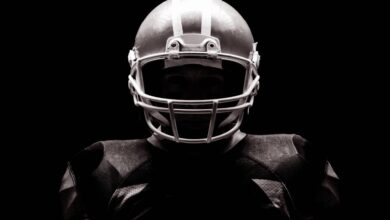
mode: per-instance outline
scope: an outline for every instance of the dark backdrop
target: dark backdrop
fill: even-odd
[[[29,108],[24,127],[26,156],[35,155],[23,178],[33,189],[35,195],[24,200],[28,207],[42,219],[59,219],[59,213],[57,192],[66,163],[79,150],[99,140],[141,138],[148,135],[141,112],[133,106],[127,87],[127,77],[129,70],[127,55],[133,44],[136,32],[144,17],[161,1],[149,0],[132,4],[114,3],[64,3],[34,5],[34,10],[27,9],[23,41],[30,46],[20,52],[28,57],[26,62],[19,62],[29,70],[21,80],[21,84],[27,86],[23,106]],[[349,188],[353,180],[353,170],[349,163],[352,151],[359,151],[350,140],[355,139],[360,121],[350,113],[355,111],[360,94],[356,81],[359,77],[359,49],[356,37],[358,24],[349,6],[327,3],[257,3],[229,0],[228,2],[238,10],[248,22],[256,39],[259,43],[259,50],[262,57],[260,69],[261,79],[261,89],[249,116],[245,121],[242,128],[245,132],[262,134],[275,133],[297,133],[308,139],[325,152],[343,181],[347,201],[351,199],[352,192]],[[38,195],[40,202],[35,202]]]

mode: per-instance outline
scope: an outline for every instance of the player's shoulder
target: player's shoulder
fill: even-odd
[[[259,156],[270,157],[272,158],[276,156],[281,157],[286,156],[293,155],[298,153],[295,141],[296,142],[297,136],[300,143],[298,145],[302,146],[305,145],[306,140],[300,136],[295,134],[270,134],[264,135],[248,134],[241,145],[243,145],[243,149],[247,152],[253,155]]]
[[[77,170],[76,172],[87,174],[93,172],[97,169],[100,169],[107,166],[117,171],[119,175],[123,177],[144,162],[149,159],[150,153],[149,146],[146,139],[132,139],[128,140],[109,140],[96,142],[87,147],[75,155],[70,162],[73,170]]]
[[[91,216],[101,216],[112,195],[116,189],[130,174],[134,173],[141,167],[149,161],[150,155],[150,147],[145,139],[134,139],[132,140],[113,140],[96,142],[77,153],[69,162],[67,170],[64,175],[61,190],[63,193],[72,192],[76,190],[87,210]]]
[[[281,164],[292,159],[301,161],[304,163],[310,163],[313,161],[318,162],[322,162],[321,154],[319,153],[319,149],[312,145],[313,144],[300,135],[296,134],[272,134],[262,135],[248,134],[246,138],[242,142],[240,145],[242,146],[241,151],[244,156],[251,158],[256,161],[263,163],[271,168],[275,168]]]

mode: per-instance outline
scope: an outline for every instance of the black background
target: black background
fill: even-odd
[[[142,138],[148,135],[141,112],[133,106],[127,87],[127,77],[129,70],[127,55],[134,42],[134,37],[139,26],[149,11],[162,1],[149,0],[130,4],[109,2],[99,3],[77,3],[35,4],[23,8],[23,20],[12,29],[22,34],[16,40],[19,47],[13,51],[21,74],[17,74],[17,87],[23,89],[19,99],[13,99],[14,106],[18,106],[18,123],[14,128],[20,136],[12,140],[15,146],[21,146],[22,156],[28,164],[12,174],[23,178],[17,182],[33,194],[9,203],[18,211],[21,204],[26,207],[24,212],[16,211],[13,215],[36,215],[41,219],[59,219],[59,212],[57,192],[67,161],[80,150],[98,140]],[[249,116],[241,127],[245,132],[262,134],[275,133],[297,133],[308,139],[325,152],[342,180],[346,206],[354,199],[354,183],[356,179],[356,167],[353,163],[354,153],[364,150],[358,146],[364,120],[361,114],[363,78],[362,64],[367,61],[361,55],[362,48],[361,39],[362,30],[361,21],[365,19],[353,9],[355,5],[342,5],[335,3],[257,3],[230,0],[226,1],[238,10],[247,21],[259,45],[258,49],[262,57],[260,69],[261,79],[261,89]]]

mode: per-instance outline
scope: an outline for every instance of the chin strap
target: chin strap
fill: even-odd
[[[163,126],[169,126],[171,125],[168,119],[165,117],[160,113],[156,111],[149,111],[145,114],[147,114],[151,115],[146,117],[150,119],[148,120],[152,120],[152,118],[153,118],[158,121],[159,124]]]
[[[245,138],[247,134],[239,130],[237,130],[230,138],[229,142],[228,142],[227,146],[223,152],[224,153],[225,153],[231,150],[232,149],[240,142]]]
[[[220,129],[230,124],[232,124],[232,123],[237,121],[241,113],[241,111],[235,111],[233,112],[225,119],[220,123],[219,124],[217,128]]]

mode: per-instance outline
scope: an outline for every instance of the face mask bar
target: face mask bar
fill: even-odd
[[[178,132],[177,127],[172,127],[174,135],[173,136],[169,134],[162,131],[161,128],[158,128],[153,125],[152,120],[149,115],[145,112],[145,116],[146,120],[147,123],[150,128],[156,135],[168,140],[174,141],[178,143],[197,144],[201,144],[208,143],[220,140],[230,136],[236,132],[239,128],[242,122],[243,116],[242,112],[233,128],[230,129],[226,132],[216,136],[213,136],[213,130],[215,122],[215,118],[211,119],[207,136],[207,138],[184,138],[180,137]],[[173,118],[171,118],[172,121],[176,120]]]
[[[253,94],[248,96],[244,97],[239,101],[240,105],[232,107],[218,108],[221,101],[217,99],[213,100],[205,100],[203,101],[199,100],[192,103],[187,102],[190,100],[170,100],[168,99],[165,101],[168,107],[157,107],[150,104],[147,104],[149,100],[137,100],[138,105],[144,108],[147,121],[149,127],[156,133],[162,136],[167,139],[178,142],[185,143],[208,143],[224,138],[228,136],[238,129],[242,121],[242,117],[241,117],[243,110],[247,108],[252,105],[253,101]],[[191,139],[181,138],[180,135],[177,124],[176,117],[179,114],[204,115],[210,115],[210,120],[208,128],[207,138]],[[228,113],[232,113],[234,112],[240,112],[239,120],[236,124],[232,129],[225,133],[215,137],[213,137],[217,114]],[[156,113],[156,112],[169,114],[169,124],[172,130],[173,136],[163,132],[159,129],[153,125],[151,113]],[[176,107],[184,104],[187,106],[191,106],[212,105],[211,108],[194,109],[192,108],[176,108]],[[249,103],[246,99],[250,99]],[[232,103],[236,100],[231,100]],[[165,117],[160,114],[160,117]]]
[[[255,63],[248,59],[228,54],[218,53],[218,59],[235,62],[247,67],[246,77],[243,94],[235,96],[217,99],[199,100],[182,100],[162,98],[149,95],[144,93],[142,77],[142,66],[149,62],[165,59],[170,55],[166,53],[149,56],[136,60],[132,64],[132,69],[129,78],[129,86],[135,105],[144,108],[146,121],[151,130],[156,134],[166,139],[180,143],[199,144],[204,143],[208,143],[228,137],[238,130],[243,118],[243,111],[253,105],[254,96],[256,95],[259,88],[259,77]],[[192,139],[180,137],[179,131],[177,125],[176,118],[176,114],[210,115],[210,122],[206,138],[196,138]],[[233,127],[227,131],[216,136],[213,136],[217,114],[224,113],[232,113],[234,112],[238,113],[238,118]],[[152,122],[152,113],[156,113],[162,117],[161,113],[169,113],[169,124],[172,130],[173,135],[163,132],[161,128],[157,128]],[[180,57],[204,57],[208,54],[204,52],[181,52]],[[210,108],[183,108],[185,107],[176,108],[176,106],[206,106],[213,106]],[[238,105],[227,107],[217,107],[221,104],[226,103],[234,103],[235,101]],[[151,103],[161,103],[164,107],[154,105]]]

